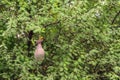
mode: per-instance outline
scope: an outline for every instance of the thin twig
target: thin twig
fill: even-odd
[[[112,21],[112,23],[113,25],[115,21],[118,16],[119,16],[120,12],[119,10],[119,13],[118,11]]]
[[[47,25],[42,25],[46,28],[48,26],[60,23],[60,21],[56,21],[56,22],[45,24]]]

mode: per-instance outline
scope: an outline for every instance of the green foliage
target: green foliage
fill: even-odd
[[[0,79],[3,80],[119,80],[120,78],[120,30],[119,25],[120,19],[120,13],[119,9],[120,5],[120,1],[118,0],[89,0],[32,0],[1,0],[0,3],[0,54],[1,52],[0,59]],[[44,37],[43,47],[45,50],[45,60],[41,63],[35,61],[33,55],[35,48],[35,42],[39,37],[40,35]],[[34,32],[32,39],[31,38],[32,44],[30,50],[28,54],[28,45],[27,45],[29,30]]]

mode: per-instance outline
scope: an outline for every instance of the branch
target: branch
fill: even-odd
[[[119,16],[120,12],[120,11],[118,12],[117,13],[113,19],[112,22],[113,25],[115,21],[118,16]]]
[[[56,21],[56,22],[46,24],[45,26],[44,24],[42,25],[46,28],[48,26],[60,23],[60,21]]]
[[[63,22],[68,18],[64,18],[66,19],[56,21],[51,23],[46,24],[42,24],[44,25],[42,26],[46,28],[48,26],[57,24],[61,22]]]

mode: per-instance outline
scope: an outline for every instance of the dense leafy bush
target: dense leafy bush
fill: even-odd
[[[120,0],[102,0],[104,1],[96,0],[57,0],[1,0],[0,3],[0,54],[1,52],[0,59],[0,79],[3,80],[61,80],[119,80],[120,78],[120,23],[119,25],[120,19],[120,13],[119,9],[120,5]],[[45,60],[41,63],[35,61],[33,56],[35,48],[35,42],[39,37],[40,35],[44,37],[43,47],[46,55]],[[32,40],[29,39],[33,33]],[[31,45],[27,42],[31,41]],[[28,50],[28,45],[30,47]]]

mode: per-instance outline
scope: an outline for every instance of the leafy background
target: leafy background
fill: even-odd
[[[0,79],[3,80],[119,80],[120,78],[120,8],[120,0],[0,0],[0,63]],[[35,42],[40,36],[44,37],[43,47],[45,51],[46,57],[45,55],[45,60],[41,63],[35,61],[33,56],[35,48]],[[32,37],[31,42],[29,53],[28,52],[28,46],[27,42],[29,41],[29,34],[31,30],[34,33]]]

